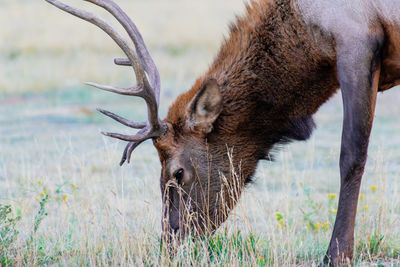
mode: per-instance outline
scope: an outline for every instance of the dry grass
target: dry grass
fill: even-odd
[[[129,84],[132,76],[129,70],[111,67],[111,59],[120,53],[102,32],[60,12],[42,1],[2,0],[0,17],[0,37],[0,203],[12,205],[13,211],[10,217],[21,216],[14,226],[19,233],[11,244],[0,248],[0,258],[16,265],[158,265],[170,263],[174,265],[268,265],[279,266],[296,264],[304,266],[317,265],[324,253],[331,233],[335,213],[339,181],[338,161],[340,144],[341,106],[340,96],[336,96],[320,110],[316,117],[318,128],[309,142],[292,144],[277,153],[277,163],[260,163],[254,183],[246,189],[237,207],[228,220],[210,240],[187,241],[172,258],[160,246],[161,199],[158,180],[160,168],[157,156],[150,141],[135,151],[133,164],[119,168],[118,163],[124,144],[101,137],[98,133],[100,129],[120,129],[121,127],[93,112],[95,106],[101,106],[137,119],[144,116],[145,107],[142,102],[91,90],[82,86],[81,81],[90,80],[113,84]],[[176,94],[187,89],[197,76],[205,70],[216,51],[228,21],[242,6],[241,1],[166,1],[119,1],[134,18],[148,43],[162,74],[163,81],[162,114]],[[356,229],[356,262],[360,265],[398,265],[400,254],[400,159],[399,89],[394,89],[379,97],[366,172],[363,182]],[[4,233],[4,225],[0,225],[0,235]],[[81,1],[70,1],[79,5]]]

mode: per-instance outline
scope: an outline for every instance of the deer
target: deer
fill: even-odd
[[[106,136],[119,139],[127,142],[120,164],[128,163],[135,148],[145,141],[151,139],[157,151],[161,165],[160,185],[163,204],[162,217],[162,234],[168,240],[181,240],[191,232],[201,235],[215,231],[227,218],[240,197],[245,185],[251,181],[259,161],[271,158],[271,152],[277,145],[295,141],[304,141],[310,137],[315,125],[312,117],[323,104],[340,89],[343,102],[343,122],[340,159],[340,191],[337,214],[330,243],[323,260],[324,264],[335,266],[345,265],[352,262],[354,250],[354,227],[361,182],[367,157],[369,139],[374,117],[377,93],[400,84],[400,14],[400,2],[393,0],[371,0],[357,1],[335,0],[254,0],[246,4],[245,12],[230,25],[230,33],[224,40],[213,62],[205,73],[199,77],[190,89],[177,97],[170,106],[166,118],[161,120],[158,114],[161,83],[158,70],[137,27],[125,12],[111,0],[85,0],[106,10],[118,20],[128,34],[130,41],[120,34],[112,25],[95,14],[69,6],[57,0],[45,0],[51,4],[99,27],[110,36],[125,54],[127,58],[115,58],[114,64],[133,67],[137,85],[127,88],[91,83],[87,84],[109,92],[145,99],[149,119],[145,122],[134,122],[106,110],[98,109],[102,113],[124,125],[139,130],[133,135],[102,132]],[[241,175],[232,175],[232,170]]]

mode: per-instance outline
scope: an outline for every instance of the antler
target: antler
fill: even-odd
[[[137,85],[129,88],[121,88],[113,86],[96,84],[91,82],[86,84],[103,90],[123,95],[135,96],[143,98],[147,104],[148,114],[148,122],[133,122],[108,111],[99,108],[98,111],[122,124],[135,129],[141,129],[134,135],[126,135],[115,133],[102,132],[102,134],[111,137],[126,141],[129,141],[124,151],[120,164],[122,166],[125,161],[129,163],[133,150],[145,140],[158,137],[165,131],[165,126],[160,120],[158,116],[158,112],[160,89],[160,78],[158,70],[148,51],[141,35],[136,26],[123,10],[115,3],[111,0],[83,0],[90,2],[103,8],[113,15],[125,29],[133,43],[135,48],[123,37],[115,28],[102,18],[92,13],[69,6],[56,0],[46,0],[46,1],[62,10],[89,22],[99,27],[110,36],[123,51],[126,55],[128,59],[114,58],[114,63],[118,65],[128,66],[132,66],[136,77]],[[150,83],[147,78],[146,72],[150,80]]]

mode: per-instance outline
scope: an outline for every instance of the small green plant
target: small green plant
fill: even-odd
[[[35,234],[36,233],[38,229],[40,224],[42,221],[47,215],[47,213],[45,209],[45,206],[49,198],[49,195],[45,194],[41,201],[40,202],[40,207],[36,215],[35,214],[34,223],[33,233],[31,234]]]
[[[43,219],[48,215],[46,209],[46,205],[49,199],[49,195],[47,194],[47,190],[43,190],[45,191],[41,194],[42,197],[39,203],[39,208],[34,218],[33,223],[33,228],[30,236],[26,242],[26,249],[36,251],[37,255],[38,264],[43,265],[48,264],[53,258],[47,255],[46,250],[47,245],[45,240],[41,236],[37,237],[36,234]]]
[[[320,212],[321,204],[316,202],[312,199],[311,192],[311,188],[301,183],[300,186],[303,190],[303,192],[306,197],[306,209],[302,210],[303,214],[303,218],[306,223],[306,228],[313,231],[317,231],[318,230],[316,218],[317,218]]]
[[[0,204],[0,260],[1,266],[5,266],[12,265],[12,261],[9,257],[9,251],[18,234],[18,232],[15,228],[16,223],[22,218],[18,215],[17,217],[13,217],[11,205],[4,205]]]
[[[371,255],[375,255],[378,254],[379,250],[380,247],[384,239],[384,235],[374,232],[374,233],[371,237],[368,244],[369,248],[369,252]]]

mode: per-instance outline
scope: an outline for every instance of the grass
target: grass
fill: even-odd
[[[83,86],[82,82],[88,80],[112,84],[131,84],[131,70],[111,67],[112,58],[121,54],[102,32],[58,11],[42,1],[3,0],[0,12],[0,22],[7,27],[0,27],[0,144],[0,258],[3,265],[133,265],[146,266],[167,264],[184,266],[189,265],[285,266],[289,265],[316,266],[325,252],[333,226],[339,190],[339,170],[338,165],[342,112],[339,94],[321,108],[315,117],[318,128],[308,142],[289,145],[276,153],[277,162],[260,162],[254,183],[248,186],[227,222],[210,238],[186,241],[173,257],[160,244],[161,199],[158,180],[160,167],[155,150],[148,141],[136,150],[132,165],[119,168],[118,163],[124,144],[98,135],[99,130],[126,130],[93,111],[97,105],[135,119],[145,117],[145,106],[143,102],[96,91]],[[163,82],[161,112],[165,114],[168,106],[177,94],[187,89],[199,74],[206,70],[234,13],[242,9],[242,1],[219,2],[209,0],[195,3],[191,1],[120,1],[121,5],[135,18],[160,69]],[[396,88],[379,96],[367,165],[363,181],[356,225],[355,262],[361,266],[398,266],[400,259],[400,141],[399,106],[400,90]],[[79,6],[82,1],[70,1]],[[215,8],[208,8],[212,2]]]

